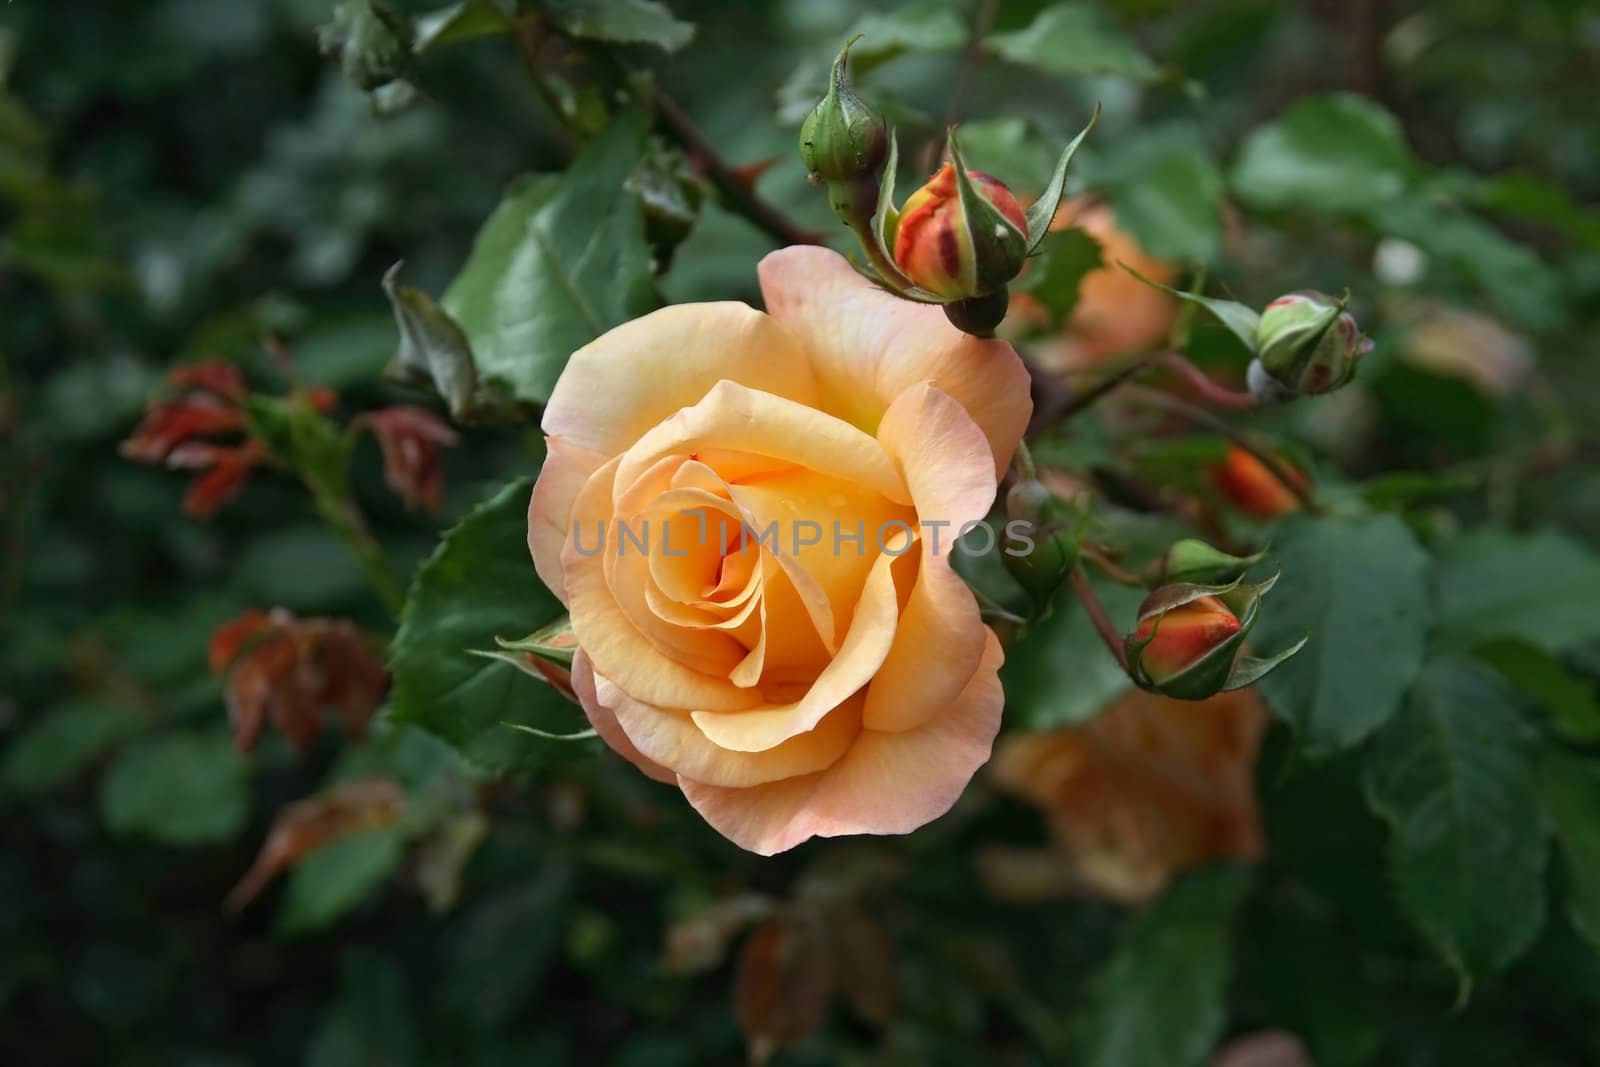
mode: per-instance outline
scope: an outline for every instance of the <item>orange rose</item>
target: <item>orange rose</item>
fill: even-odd
[[[1267,466],[1246,450],[1237,446],[1230,446],[1222,462],[1210,471],[1212,484],[1223,498],[1248,516],[1263,522],[1272,520],[1300,508],[1299,498],[1272,473]],[[1302,488],[1306,485],[1305,476],[1289,467],[1290,474]]]
[[[711,825],[744,848],[771,855],[818,835],[909,832],[948,810],[990,751],[1001,711],[1000,646],[948,559],[956,531],[986,514],[1031,411],[1027,373],[1009,344],[970,338],[951,327],[938,308],[901,301],[872,286],[831,250],[798,246],[772,254],[759,267],[768,314],[737,303],[679,304],[616,328],[573,355],[545,411],[548,456],[529,507],[529,543],[539,575],[567,604],[578,643],[572,682],[595,729],[612,748],[658,780],[675,783]]]

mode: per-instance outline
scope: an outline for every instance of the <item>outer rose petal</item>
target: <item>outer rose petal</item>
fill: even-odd
[[[547,455],[530,499],[528,518],[528,542],[537,574],[546,586],[565,604],[564,571],[561,562],[562,549],[572,529],[571,518],[573,502],[589,477],[605,463],[606,456],[558,438],[547,440]]]
[[[962,523],[983,519],[993,502],[996,488],[986,439],[959,403],[925,382],[906,390],[891,406],[879,428],[880,441],[901,466],[921,521],[947,521],[936,553],[933,536],[925,536],[917,579],[900,618],[894,644],[870,686],[864,722],[871,730],[896,731],[919,726],[958,696],[978,668],[988,634],[975,598],[963,580],[951,570],[948,557]]]
[[[766,856],[789,849],[813,836],[836,836],[860,833],[885,834],[909,832],[949,811],[979,766],[988,759],[999,726],[1003,695],[997,673],[1004,656],[991,632],[978,672],[953,704],[919,728],[892,734],[866,730],[839,762],[824,771],[751,788],[737,789],[712,786],[679,777],[686,798],[713,827],[740,846]]]
[[[822,247],[794,246],[771,253],[758,265],[761,289],[770,314],[800,338],[817,372],[822,407],[873,433],[892,401],[909,386],[926,379],[962,404],[983,431],[992,449],[996,477],[1005,472],[1031,414],[1030,379],[1026,369],[1008,342],[976,339],[952,327],[938,308],[903,300],[882,290],[858,274],[841,255]]]
[[[725,379],[808,404],[814,400],[814,375],[794,337],[774,319],[738,302],[672,305],[612,329],[573,354],[554,389],[541,423],[544,432],[610,457],[623,451],[674,411],[699,402],[718,381]]]
[[[599,703],[592,667],[586,654],[580,649],[574,656],[571,674],[572,686],[592,726],[604,742],[615,752],[632,763],[652,779],[670,784],[676,782],[676,774],[642,755],[629,739],[621,727],[612,711]]]

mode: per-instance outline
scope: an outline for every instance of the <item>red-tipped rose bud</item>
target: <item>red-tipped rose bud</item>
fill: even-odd
[[[1218,493],[1233,506],[1254,519],[1265,522],[1299,509],[1300,501],[1296,494],[1277,477],[1259,460],[1245,449],[1235,446],[1229,449],[1222,463],[1211,470],[1211,479]],[[1289,467],[1289,475],[1303,488],[1306,483],[1304,476]]]
[[[1227,585],[1171,584],[1152,591],[1140,607],[1134,633],[1124,638],[1128,670],[1140,687],[1180,699],[1201,701],[1219,692],[1241,688],[1258,680],[1298,651],[1305,639],[1276,655],[1262,659],[1242,655],[1243,644],[1258,616],[1261,598],[1275,583],[1276,576],[1257,585],[1241,586],[1237,580]]]
[[[1361,334],[1354,319],[1344,309],[1346,303],[1315,291],[1302,291],[1278,298],[1265,307],[1256,329],[1257,361],[1252,365],[1251,386],[1262,399],[1275,400],[1325,393],[1344,385],[1353,377],[1358,359],[1371,348],[1371,341]]]
[[[968,188],[976,193],[975,198],[963,198],[955,167],[947,161],[927,183],[907,200],[900,214],[894,241],[894,259],[905,275],[921,288],[941,298],[954,301],[991,294],[1001,289],[1019,272],[1026,256],[1027,228],[1025,212],[1007,187],[1000,181],[976,171],[967,171]]]
[[[1134,642],[1143,644],[1138,656],[1140,666],[1151,683],[1158,687],[1180,676],[1217,651],[1242,629],[1241,621],[1222,601],[1213,596],[1205,596],[1141,621],[1134,635]]]

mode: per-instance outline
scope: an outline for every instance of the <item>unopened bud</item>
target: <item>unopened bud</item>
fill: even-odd
[[[878,173],[888,153],[888,138],[884,124],[851,89],[848,72],[848,43],[834,60],[828,92],[803,122],[800,135],[800,154],[813,182],[828,185],[834,211],[846,224],[861,224],[870,219],[877,206]]]
[[[1257,361],[1252,365],[1251,384],[1264,401],[1329,392],[1347,383],[1354,375],[1359,358],[1371,349],[1371,341],[1361,334],[1353,317],[1344,309],[1344,303],[1322,293],[1308,290],[1280,297],[1266,306],[1256,327]]]
[[[916,286],[950,302],[999,292],[1021,269],[1027,254],[1027,223],[1024,211],[1009,189],[996,179],[976,171],[966,171],[964,178],[952,163],[948,162],[903,205],[895,234],[894,260]]]
[[[1017,554],[1002,552],[1002,559],[1008,571],[1038,605],[1047,604],[1078,562],[1077,540],[1065,526],[1066,512],[1052,492],[1034,477],[1013,484],[1006,495],[1006,512],[1009,522],[1023,524],[1020,528],[1009,527],[1027,538],[1027,551]]]
[[[1245,514],[1259,521],[1269,521],[1300,508],[1301,502],[1295,492],[1258,459],[1243,447],[1231,446],[1221,463],[1211,470],[1211,480],[1217,491],[1226,501]],[[1307,480],[1299,471],[1285,467],[1286,475],[1304,489]]]
[[[1265,556],[1265,551],[1242,557],[1228,554],[1198,539],[1187,538],[1172,544],[1164,554],[1146,567],[1142,578],[1152,586],[1173,583],[1225,583],[1237,579]]]
[[[1154,589],[1140,606],[1135,631],[1124,639],[1129,672],[1140,687],[1183,700],[1202,700],[1217,693],[1250,685],[1297,652],[1305,640],[1266,660],[1242,655],[1243,644],[1258,615],[1261,598],[1276,581],[1275,577],[1255,586],[1241,586],[1237,580],[1225,585],[1173,584]]]

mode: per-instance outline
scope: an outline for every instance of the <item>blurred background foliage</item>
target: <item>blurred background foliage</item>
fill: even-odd
[[[783,1045],[782,1063],[1189,1065],[1238,1038],[1227,1064],[1569,1065],[1600,1062],[1600,880],[1600,706],[1599,420],[1600,134],[1593,107],[1600,10],[1579,0],[910,3],[541,0],[521,8],[557,36],[534,40],[495,29],[499,0],[391,2],[392,24],[363,3],[322,0],[15,0],[0,10],[0,625],[0,1057],[9,1063],[723,1063]],[[765,862],[719,839],[680,801],[593,747],[500,731],[532,683],[503,663],[438,665],[440,651],[527,632],[549,604],[520,549],[522,500],[541,453],[534,422],[487,421],[445,452],[441,517],[409,512],[384,489],[378,447],[356,440],[352,489],[399,574],[411,574],[453,522],[490,497],[419,577],[395,656],[393,702],[356,743],[323,729],[302,752],[273,730],[238,752],[206,649],[217,626],[255,607],[350,620],[380,641],[393,625],[354,556],[288,479],[266,473],[208,523],[184,516],[182,478],[116,455],[172,365],[225,360],[264,391],[336,389],[339,417],[427,395],[383,380],[398,334],[379,280],[393,263],[462,322],[497,404],[536,403],[560,362],[524,369],[488,335],[512,299],[558,360],[589,336],[544,299],[539,264],[493,260],[491,211],[512,231],[537,215],[570,259],[587,229],[617,234],[591,278],[617,320],[664,300],[756,299],[754,262],[772,246],[672,120],[628,127],[617,94],[673,102],[731,166],[775,161],[754,188],[802,230],[836,229],[794,156],[795,130],[850,33],[862,92],[898,125],[910,174],[932,168],[945,121],[959,116],[973,161],[1031,195],[1096,100],[1106,114],[1075,168],[1073,194],[1098,196],[1141,248],[1254,305],[1301,286],[1349,290],[1378,346],[1352,390],[1256,420],[1328,490],[1383,514],[1344,529],[1292,517],[1271,532],[1298,603],[1262,642],[1349,617],[1344,591],[1434,603],[1428,672],[1411,695],[1495,751],[1542,738],[1533,769],[1465,766],[1505,787],[1457,814],[1518,871],[1408,871],[1406,845],[1388,840],[1418,804],[1415,766],[1460,755],[1398,731],[1358,746],[1406,691],[1344,693],[1371,721],[1315,719],[1320,679],[1300,672],[1266,693],[1278,712],[1255,770],[1266,858],[1191,873],[1146,907],[1023,891],[998,849],[1043,846],[1049,803],[983,776],[954,813],[906,840],[817,843]],[[1076,611],[1058,611],[1007,670],[1011,728],[1054,728],[1087,720],[1123,688]],[[1109,420],[1079,421],[1038,448],[1051,467],[1203,484],[1220,438],[1130,440]],[[356,813],[302,809],[300,826],[339,825],[326,847],[288,849],[287,875],[260,892],[235,890],[289,805],[336,795]],[[463,590],[449,550],[510,568],[463,631],[429,628]],[[1172,528],[1131,506],[1103,516],[1119,543],[1154,552]],[[1195,323],[1190,355],[1223,375],[1243,364],[1226,331]],[[550,699],[526,721],[557,733],[582,727],[577,709]],[[557,178],[585,144],[593,185]],[[440,726],[465,691],[479,720]],[[1057,319],[1088,289],[1041,297]],[[1248,539],[1259,527],[1224,513],[1225,528]],[[1547,826],[1567,858],[1546,866]]]

